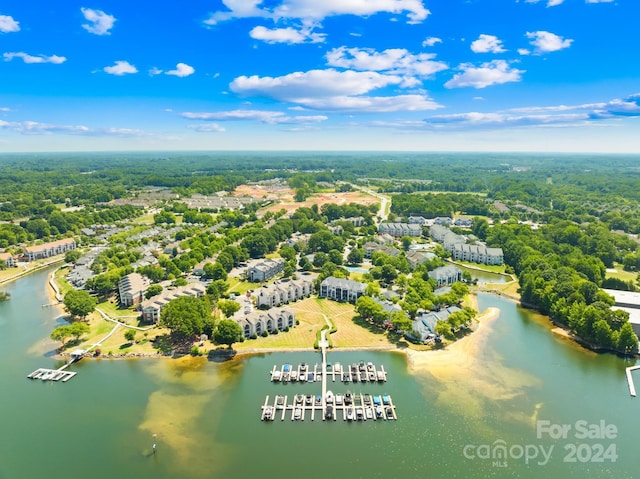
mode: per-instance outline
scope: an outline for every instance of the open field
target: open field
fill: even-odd
[[[320,207],[324,204],[331,203],[341,205],[352,203],[368,205],[379,203],[378,199],[361,191],[343,192],[330,192],[318,193],[311,196],[304,202],[295,202],[294,197],[295,192],[293,189],[284,187],[269,187],[262,185],[240,185],[233,192],[234,195],[247,195],[272,200],[274,203],[261,211],[268,211],[277,212],[284,209],[289,213],[293,213],[297,209],[301,207],[310,207],[315,204]]]

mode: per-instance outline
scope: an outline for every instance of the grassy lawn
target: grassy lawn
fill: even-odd
[[[495,273],[505,273],[505,265],[487,265],[470,262],[458,260],[452,261],[453,263],[473,269],[473,268],[484,271]]]
[[[113,354],[134,353],[154,353],[157,351],[150,341],[158,335],[168,334],[168,330],[161,328],[156,328],[152,329],[147,332],[140,331],[136,331],[136,342],[131,343],[123,337],[128,328],[120,326],[113,335],[104,341],[99,348],[103,355]],[[68,351],[78,348],[85,349],[96,343],[105,337],[112,331],[116,324],[105,320],[96,312],[89,316],[88,320],[90,328],[90,332],[78,345],[71,345],[65,349]],[[126,312],[128,310],[118,310],[113,307],[109,310],[108,303],[102,303],[99,307],[109,315],[115,318],[118,314],[112,314],[113,310],[120,313]],[[138,322],[136,321],[131,321],[132,324]]]
[[[386,335],[378,332],[376,328],[367,324],[359,325],[352,320],[355,314],[353,305],[315,298],[308,298],[304,300],[289,304],[288,307],[296,312],[296,318],[301,323],[288,332],[257,339],[234,344],[234,349],[239,351],[264,348],[312,348],[316,338],[316,332],[326,325],[325,316],[331,319],[337,327],[337,332],[331,335],[334,348],[353,347],[388,346],[392,345]]]
[[[321,314],[312,312],[296,312],[296,318],[300,323],[288,332],[281,332],[276,335],[270,335],[266,337],[259,337],[254,340],[245,340],[244,342],[234,344],[233,348],[240,351],[256,348],[312,348],[316,337],[316,333],[322,326],[326,324]],[[304,301],[289,306],[296,306],[303,303]]]
[[[624,281],[632,281],[634,284],[638,276],[638,272],[631,272],[623,270],[623,265],[615,262],[614,266],[615,272],[611,271],[606,271],[606,278],[617,278]]]
[[[228,290],[229,293],[243,294],[250,290],[254,290],[260,287],[260,283],[254,283],[243,281],[238,278],[234,277],[229,277],[227,280],[230,286]]]
[[[131,222],[135,224],[141,224],[150,225],[154,224],[154,214],[148,214],[137,217],[131,221]]]
[[[69,267],[60,268],[60,269],[56,271],[55,276],[55,282],[63,296],[68,292],[74,288],[66,281],[66,276],[69,272]]]
[[[33,261],[17,267],[8,268],[0,271],[0,283],[2,283],[29,273],[31,272],[48,266],[63,261],[65,255],[58,255],[50,258]]]

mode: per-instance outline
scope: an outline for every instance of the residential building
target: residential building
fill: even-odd
[[[328,277],[321,283],[319,295],[320,298],[327,298],[342,302],[354,302],[361,296],[365,295],[366,284],[356,281],[332,277]]]
[[[72,238],[65,238],[63,239],[38,245],[26,247],[24,257],[26,261],[33,261],[39,259],[47,258],[70,251],[76,248],[76,241]]]
[[[160,318],[161,311],[164,306],[172,300],[184,296],[203,297],[206,291],[206,287],[200,283],[192,283],[170,290],[165,290],[159,295],[148,300],[143,301],[141,305],[143,320],[150,323],[157,323]]]
[[[454,220],[454,225],[458,227],[465,228],[471,228],[473,223],[472,224],[472,219],[468,218],[458,218]]]
[[[4,253],[0,253],[0,260],[5,262],[6,266],[9,267],[14,267],[15,265],[15,261],[13,257],[10,253],[2,252]]]
[[[379,224],[378,229],[379,234],[388,234],[395,237],[409,236],[412,237],[420,237],[422,234],[422,227],[420,224],[404,223],[394,223],[384,222]]]
[[[132,273],[123,277],[118,284],[119,297],[121,306],[126,307],[130,307],[136,304],[141,303],[144,299],[144,294],[150,285],[150,280],[138,273]]]
[[[417,224],[422,225],[426,224],[427,220],[424,217],[420,216],[409,216],[408,219],[408,223],[411,224]]]
[[[278,331],[284,331],[296,326],[295,312],[287,308],[273,308],[268,311],[261,311],[253,310],[250,301],[245,299],[244,307],[231,318],[239,324],[243,332],[244,338],[249,338],[259,336],[266,332],[272,334]]]
[[[446,286],[451,284],[457,281],[462,281],[462,270],[452,265],[448,265],[446,266],[440,267],[428,272],[429,277],[435,280],[437,287]]]
[[[329,231],[333,234],[337,236],[339,236],[343,234],[343,227],[340,225],[334,225],[332,226],[328,226]]]
[[[414,269],[420,264],[424,263],[437,257],[434,253],[412,250],[406,251],[406,258],[411,268]]]
[[[337,221],[345,221],[349,222],[354,225],[352,226],[359,227],[364,226],[366,223],[365,217],[359,216],[358,217],[342,218],[341,218]]]
[[[454,244],[450,250],[454,260],[459,260],[491,265],[500,265],[504,263],[503,250],[500,248],[489,248],[484,245]]]
[[[442,242],[445,236],[451,232],[449,228],[439,225],[432,225],[429,229],[429,233],[432,239],[437,242]]]
[[[432,311],[422,311],[417,314],[413,324],[411,336],[418,341],[423,342],[434,338],[437,336],[436,329],[437,322],[440,320],[446,320],[452,312],[462,311],[458,306],[452,306],[436,312]]]
[[[443,225],[450,226],[452,223],[452,219],[449,217],[435,217],[433,221],[434,225]]]
[[[270,285],[263,286],[256,291],[256,303],[258,307],[265,306],[272,308],[308,297],[312,294],[313,288],[312,282],[309,279],[303,278],[301,279],[286,281],[280,281]]]
[[[368,242],[362,246],[366,257],[367,258],[371,258],[374,252],[379,251],[389,256],[396,257],[400,254],[400,250],[394,247],[381,244],[373,242]]]
[[[252,282],[263,282],[268,280],[273,277],[284,269],[285,262],[284,258],[275,258],[273,259],[268,259],[255,264],[249,267],[247,271],[247,279]]]

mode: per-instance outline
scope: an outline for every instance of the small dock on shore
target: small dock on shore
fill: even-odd
[[[64,365],[57,369],[39,368],[27,375],[27,379],[38,379],[44,381],[56,381],[66,382],[75,376],[78,372],[66,371],[67,367],[79,360],[84,356],[85,352],[84,350],[77,350],[71,353],[72,357]]]
[[[636,397],[636,391],[632,375],[632,371],[640,369],[640,366],[632,366],[634,367],[630,367],[626,368],[626,373],[630,394],[632,397]]]
[[[62,371],[58,369],[53,370],[44,368],[40,368],[35,371],[29,374],[26,378],[33,379],[39,379],[43,381],[60,381],[65,382],[74,377],[78,373],[69,371]]]

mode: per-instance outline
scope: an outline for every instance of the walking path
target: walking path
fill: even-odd
[[[147,331],[153,328],[155,326],[153,325],[146,327],[141,327],[129,325],[125,323],[119,321],[110,317],[104,312],[98,308],[96,308],[96,311],[101,314],[102,318],[106,320],[117,324],[118,325],[132,329],[134,329],[140,331]]]

